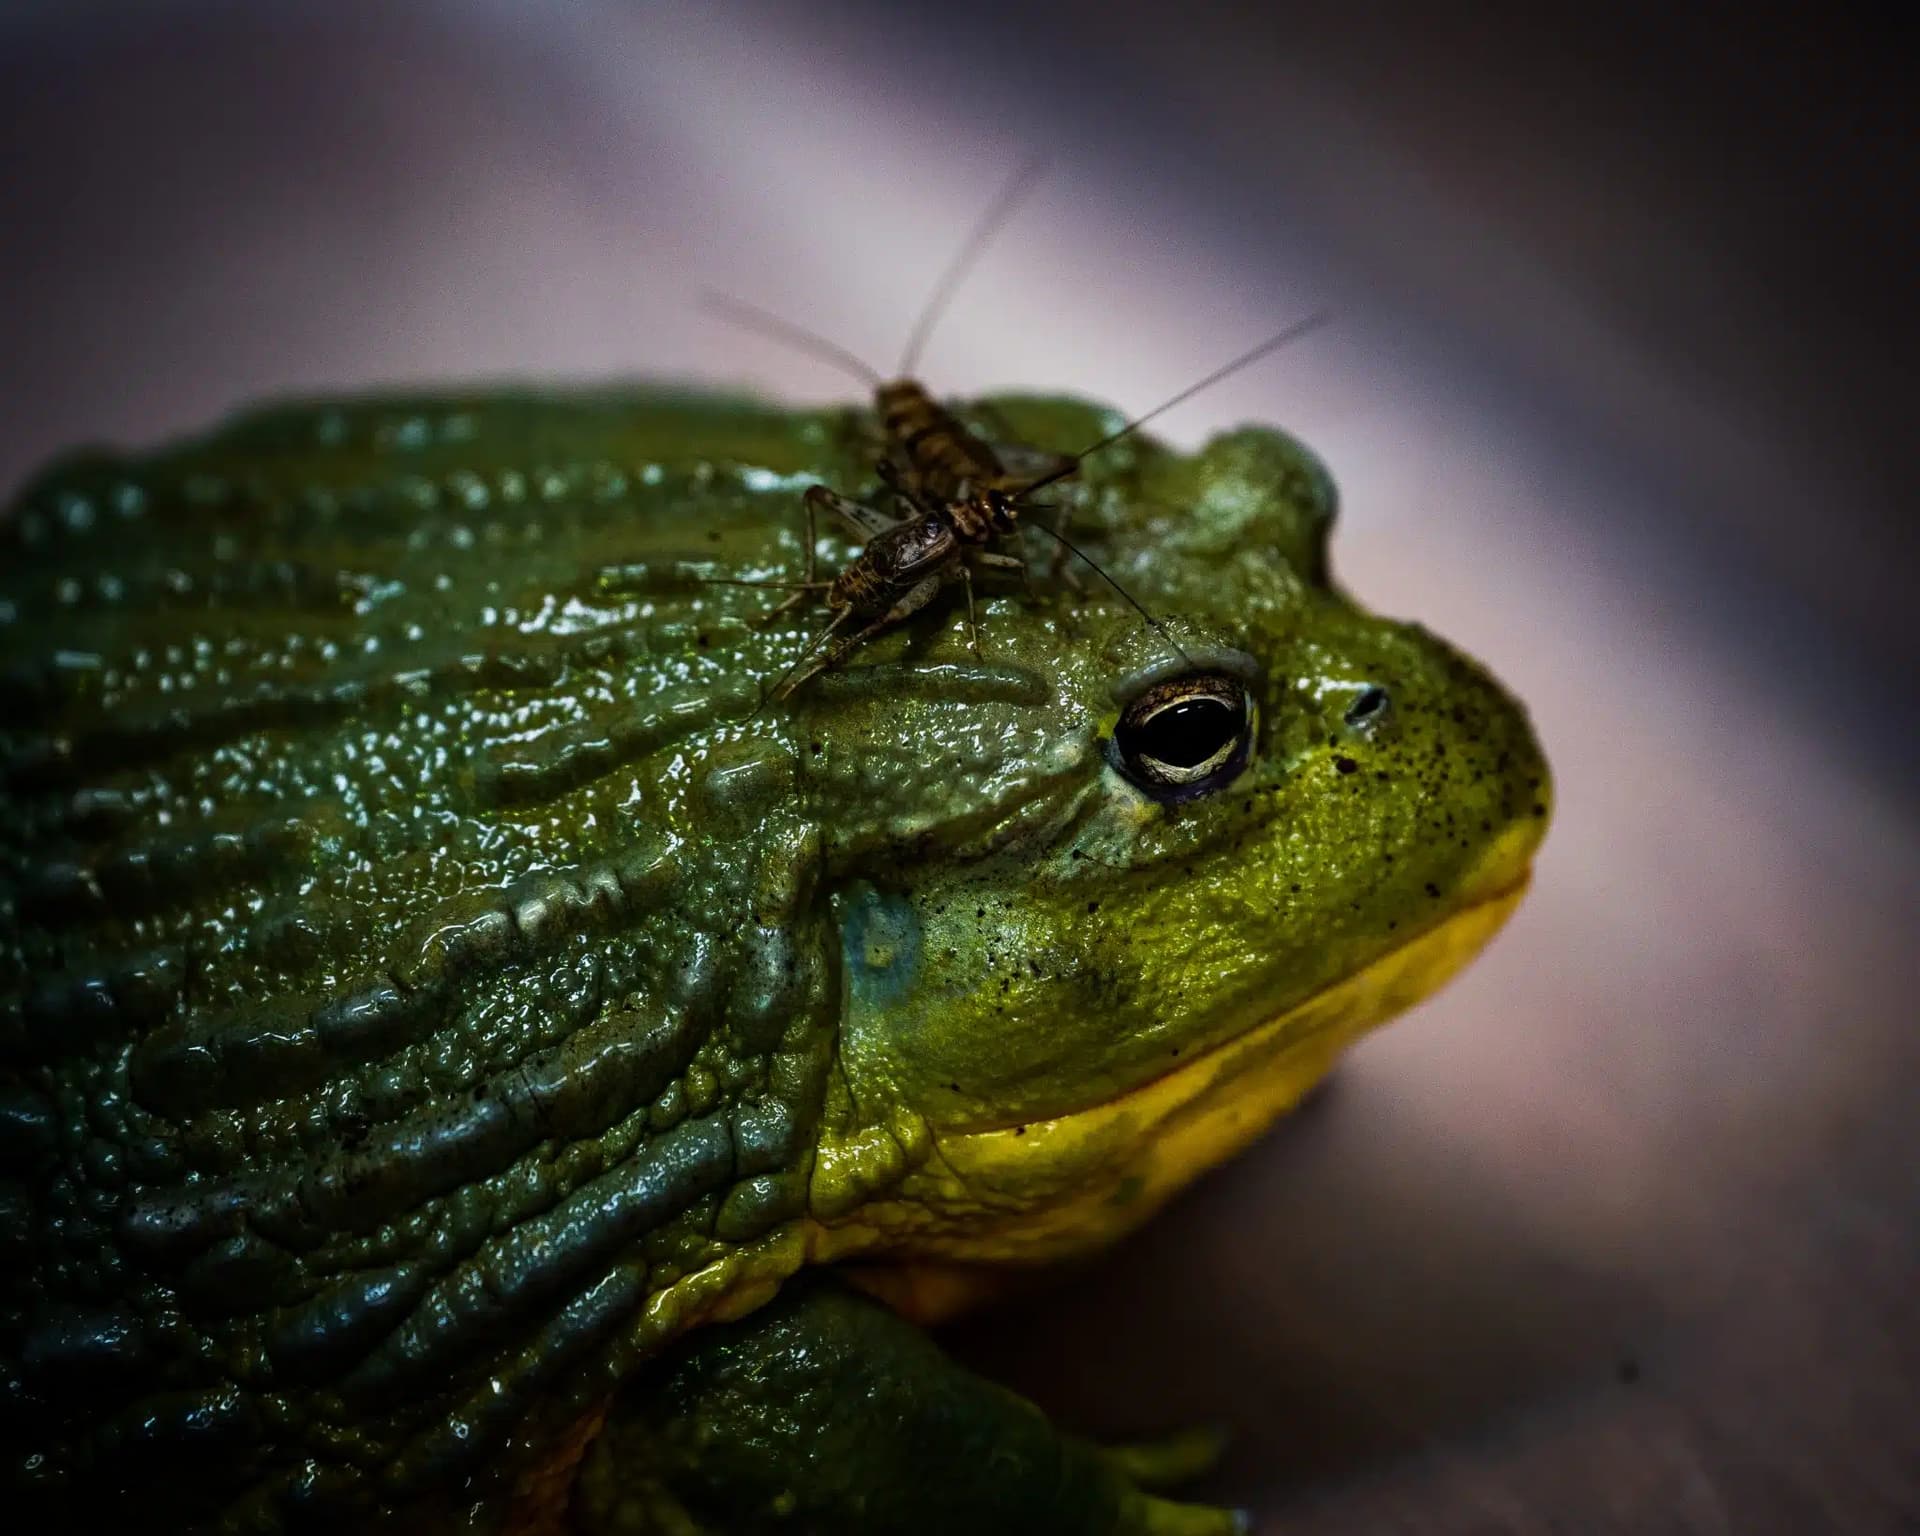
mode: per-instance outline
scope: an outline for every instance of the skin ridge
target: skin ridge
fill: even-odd
[[[33,1470],[44,1487],[153,1475],[196,1437],[264,1482],[279,1462],[312,1461],[329,1496],[360,1503],[428,1490],[505,1444],[569,1366],[658,1346],[646,1305],[791,1218],[767,1181],[797,1174],[823,1086],[827,954],[790,910],[727,934],[728,913],[799,904],[813,877],[803,823],[740,806],[740,836],[776,850],[759,864],[650,826],[606,838],[593,859],[553,864],[523,818],[530,804],[556,822],[591,818],[611,776],[646,782],[723,719],[738,690],[703,685],[640,701],[580,685],[673,642],[619,606],[566,633],[522,633],[485,617],[496,606],[557,607],[582,575],[567,553],[547,561],[545,591],[502,593],[495,546],[536,525],[547,542],[633,517],[632,473],[595,459],[449,470],[434,490],[477,516],[435,524],[418,473],[275,484],[275,454],[212,445],[142,460],[92,457],[40,482],[9,521],[4,666],[9,701],[0,810],[9,893],[0,1022],[11,1128],[0,1171],[26,1197],[33,1234],[8,1286],[4,1360],[27,1389],[9,1415],[26,1443],[52,1445]],[[435,837],[412,834],[395,807],[404,795],[503,855],[440,872]],[[489,722],[425,773],[409,722]],[[551,493],[518,522],[473,503],[545,479]],[[574,747],[527,748],[524,721],[548,705],[570,735]],[[402,410],[372,437],[430,430]],[[231,754],[217,799],[199,763]],[[300,765],[333,754],[328,785]],[[360,525],[340,539],[335,508]]]

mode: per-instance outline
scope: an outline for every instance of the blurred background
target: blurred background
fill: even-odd
[[[1487,958],[1444,995],[1363,1046],[1315,1104],[1105,1262],[956,1332],[953,1346],[1084,1430],[1114,1435],[1215,1419],[1238,1437],[1202,1495],[1254,1508],[1262,1531],[1884,1531],[1920,1529],[1920,733],[1915,732],[1916,62],[1912,24],[1808,8],[1347,4],[1336,7],[820,3],[766,7],[464,1],[14,3],[0,21],[0,487],[76,440],[154,441],[261,396],[504,378],[693,377],[805,401],[848,397],[848,383],[694,308],[709,283],[772,306],[887,364],[953,247],[1016,162],[1044,151],[1052,173],[958,299],[923,364],[940,390],[1063,389],[1144,409],[1308,309],[1331,307],[1335,323],[1165,418],[1180,443],[1248,418],[1285,425],[1325,456],[1345,495],[1335,569],[1368,604],[1422,620],[1483,658],[1531,704],[1559,779],[1559,811],[1530,900]]]

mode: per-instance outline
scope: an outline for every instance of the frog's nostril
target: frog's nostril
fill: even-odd
[[[1345,722],[1349,727],[1364,728],[1375,724],[1384,716],[1390,701],[1386,689],[1376,685],[1369,685],[1358,694],[1345,713]]]

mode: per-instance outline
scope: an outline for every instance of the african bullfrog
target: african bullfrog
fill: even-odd
[[[1359,1034],[1432,991],[1485,943],[1519,900],[1548,812],[1547,770],[1520,707],[1471,661],[1419,628],[1368,615],[1328,575],[1334,489],[1315,457],[1277,431],[1236,430],[1189,455],[1130,439],[1059,490],[1077,541],[1151,613],[1036,571],[982,593],[976,657],[960,602],[942,599],[783,700],[769,694],[819,621],[737,581],[793,579],[803,565],[794,509],[810,483],[877,495],[856,414],[634,389],[360,400],[273,408],[152,454],[78,453],[28,485],[0,533],[0,1230],[8,1246],[1,1340],[11,1512],[69,1521],[85,1510],[133,1530],[1221,1532],[1234,1517],[1147,1491],[1197,1464],[1191,1441],[1108,1450],[1054,1430],[1034,1407],[952,1363],[917,1326],[955,1313],[1001,1276],[1107,1246],[1289,1109]],[[1011,397],[992,416],[1039,448],[1071,452],[1117,423],[1083,402]]]

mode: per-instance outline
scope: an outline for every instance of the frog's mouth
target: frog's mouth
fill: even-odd
[[[1434,993],[1481,950],[1513,912],[1529,885],[1534,829],[1519,828],[1488,851],[1461,890],[1465,901],[1447,916],[1358,970],[1173,1069],[1103,1102],[1047,1119],[995,1128],[933,1131],[930,1155],[884,1205],[860,1213],[869,1241],[846,1245],[896,1258],[996,1265],[1047,1262],[1102,1247],[1134,1228],[1201,1173],[1240,1152],[1301,1099],[1358,1036]],[[887,1217],[891,1206],[906,1218],[897,1225]]]

